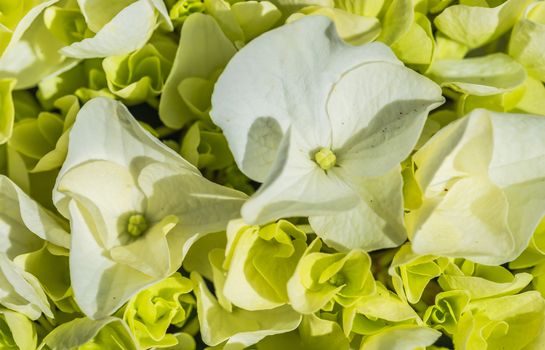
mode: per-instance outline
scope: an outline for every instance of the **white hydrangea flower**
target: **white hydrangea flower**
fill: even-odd
[[[428,112],[442,103],[441,89],[430,80],[403,66],[387,46],[377,42],[361,46],[349,46],[339,38],[332,21],[322,16],[309,16],[267,33],[252,41],[234,56],[217,82],[212,99],[212,118],[223,130],[239,167],[248,177],[263,184],[242,208],[242,216],[247,223],[260,224],[283,217],[309,216],[312,227],[327,243],[339,249],[362,248],[368,250],[397,246],[406,239],[403,217],[402,181],[399,163],[409,155],[420,134]]]
[[[67,158],[59,174],[54,192],[54,201],[60,212],[71,220],[71,240],[70,271],[75,300],[86,315],[93,318],[101,318],[112,313],[138,291],[169,276],[180,267],[184,256],[192,243],[204,234],[224,230],[229,220],[238,217],[241,206],[246,197],[243,193],[217,185],[207,180],[189,163],[144,130],[121,103],[105,98],[97,98],[87,103],[80,111],[71,132]]]

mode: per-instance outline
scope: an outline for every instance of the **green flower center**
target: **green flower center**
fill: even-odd
[[[336,158],[335,154],[331,151],[331,149],[323,147],[319,151],[315,153],[314,157],[316,162],[320,167],[322,169],[327,171],[328,170],[332,168],[336,165]]]
[[[147,229],[148,228],[148,224],[146,218],[141,214],[132,214],[129,218],[127,222],[127,231],[130,235],[134,237],[138,237],[144,233]]]
[[[336,286],[338,287],[346,284],[346,280],[345,276],[341,273],[337,273],[330,278],[328,282],[332,285]]]

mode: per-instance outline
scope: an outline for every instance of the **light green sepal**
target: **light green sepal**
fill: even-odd
[[[177,338],[172,334],[168,333],[168,328],[172,325],[178,327],[182,327],[190,317],[195,304],[195,299],[190,293],[193,288],[192,282],[178,273],[176,273],[160,282],[140,292],[132,298],[128,302],[124,312],[123,318],[127,323],[132,333],[136,338],[142,348],[173,346],[177,344]]]
[[[381,27],[382,29],[380,35],[377,40],[383,42],[388,45],[392,45],[402,38],[406,33],[410,31],[410,27],[414,20],[414,11],[411,0],[393,0],[383,2],[388,7],[383,7],[378,17],[381,23]]]
[[[504,112],[513,111],[522,100],[526,92],[526,85],[524,84],[518,86],[512,90],[497,94],[486,96],[478,96],[465,94],[460,96],[457,101],[457,109],[460,114],[466,114],[477,108],[487,109],[491,111]]]
[[[435,257],[430,255],[420,256],[413,252],[411,244],[407,243],[400,248],[394,257],[389,269],[389,273],[392,277],[392,281],[395,290],[400,297],[412,304],[418,303],[431,280],[441,275],[449,259]]]
[[[41,350],[54,350],[58,349],[69,350],[96,350],[100,349],[119,350],[138,350],[136,342],[128,327],[123,320],[113,317],[110,317],[99,320],[94,320],[87,318],[78,318],[63,324],[56,328],[46,336],[39,348]]]
[[[60,311],[67,313],[80,312],[73,299],[73,295],[70,284],[68,261],[68,250],[48,243],[39,250],[17,257],[16,261],[19,265],[23,266],[26,271],[37,277],[47,295]]]
[[[545,4],[541,2],[535,2],[527,11],[524,18],[514,27],[510,38],[508,51],[510,55],[527,68],[530,74],[541,81],[545,82],[545,63],[543,59],[545,52]]]
[[[37,335],[35,324],[30,321],[25,315],[6,309],[0,309],[0,348],[7,350],[35,350],[37,345],[38,336]]]
[[[288,23],[301,18],[306,15],[312,15],[327,16],[335,23],[336,29],[340,37],[345,41],[353,45],[361,45],[369,42],[377,38],[381,30],[380,22],[376,18],[357,15],[340,9],[315,6],[310,6],[302,9],[288,18],[286,23]]]
[[[427,327],[415,325],[397,325],[399,326],[389,327],[376,334],[370,336],[364,339],[360,348],[360,350],[380,350],[387,349],[391,350],[424,349],[433,344],[440,337],[441,333],[433,329]]]
[[[220,131],[209,127],[203,122],[197,121],[188,129],[186,134],[182,138],[180,153],[185,159],[200,169],[218,170],[223,169],[234,163],[234,160],[228,146],[226,139]]]
[[[108,85],[111,92],[120,97],[129,105],[150,101],[161,93],[165,82],[172,66],[176,48],[176,44],[169,37],[157,36],[152,38],[150,42],[140,49],[127,55],[116,56],[112,56],[105,58],[102,64],[105,72]]]
[[[545,116],[545,88],[544,83],[540,81],[530,76],[529,76],[524,85],[524,93],[522,97],[519,101],[515,108],[525,113],[543,115]]]
[[[438,281],[443,290],[447,291],[452,290],[465,290],[470,296],[472,300],[515,294],[519,292],[531,282],[533,276],[528,273],[522,272],[513,275],[510,271],[500,266],[490,266],[475,264],[466,260],[465,265],[466,270],[471,265],[471,273],[464,273],[463,269],[457,265],[452,263],[448,265],[443,274],[439,277]]]
[[[414,20],[409,29],[402,37],[391,46],[398,57],[406,64],[420,65],[424,66],[424,71],[431,64],[434,57],[435,45],[435,41],[433,35],[431,23],[427,17],[419,13],[415,13]]]
[[[61,112],[64,116],[63,129],[62,133],[56,141],[54,149],[42,156],[31,171],[35,173],[49,171],[55,169],[60,168],[65,160],[68,149],[68,138],[70,130],[80,109],[80,105],[78,99],[72,95],[68,95],[57,100],[54,104]]]
[[[377,289],[375,293],[364,298],[358,302],[354,309],[353,316],[348,308],[343,311],[343,327],[346,332],[352,332],[363,335],[369,335],[377,333],[393,324],[415,324],[420,322],[419,316],[407,302],[394,293],[390,291],[383,285],[377,282]]]
[[[282,220],[262,227],[246,225],[240,220],[230,222],[227,228],[227,235],[228,239],[224,265],[227,274],[223,292],[226,298],[235,305],[250,310],[271,309],[286,304],[288,300],[287,284],[306,248],[306,237],[305,233],[288,221]]]
[[[463,44],[451,39],[438,31],[435,35],[435,43],[436,41],[435,50],[435,59],[439,60],[444,59],[462,59],[468,52],[469,48]]]
[[[80,41],[93,35],[93,34],[88,28],[83,15],[78,9],[72,8],[65,8],[57,6],[52,6],[45,9],[43,19],[46,27],[52,34],[66,45],[70,45],[74,42]]]
[[[481,46],[494,40],[509,30],[516,22],[526,7],[533,0],[508,0],[502,4],[493,8],[489,8],[486,3],[485,7],[477,5],[473,6],[461,4],[448,7],[441,14],[435,18],[434,22],[437,28],[443,33],[453,39],[471,48],[475,48]]]
[[[14,103],[13,102],[12,91],[15,86],[16,81],[13,79],[0,79],[0,144],[6,143],[10,138],[12,134],[13,127],[15,115]]]
[[[493,298],[471,303],[469,307],[470,311],[463,314],[458,323],[458,329],[453,336],[454,348],[462,350],[485,349],[505,349],[516,350],[525,349],[537,350],[542,348],[538,342],[543,340],[543,326],[545,306],[545,300],[536,292],[532,291],[516,295],[497,298]]]
[[[180,41],[172,69],[172,73],[168,77],[165,83],[159,106],[159,114],[162,122],[167,126],[174,129],[180,129],[189,122],[203,117],[197,114],[180,94],[179,87],[182,82],[189,78],[197,78],[208,80],[214,77],[217,71],[223,68],[237,50],[222,31],[217,23],[211,16],[200,14],[194,14],[185,21],[181,34]],[[207,100],[207,106],[211,101]]]
[[[326,306],[329,302],[333,300],[345,307],[353,306],[362,298],[375,292],[375,282],[370,270],[371,262],[368,254],[360,250],[352,250],[347,253],[320,253],[321,241],[317,238],[309,246],[300,260],[294,273],[288,283],[288,294],[292,308],[303,314],[311,314]]]
[[[402,170],[403,182],[403,187],[404,205],[405,209],[415,209],[419,208],[422,203],[422,191],[420,187],[415,179],[414,172],[414,162],[410,158],[404,162]]]
[[[463,290],[454,290],[452,291],[442,292],[436,295],[435,300],[435,305],[430,306],[425,312],[423,319],[425,323],[437,329],[444,329],[447,333],[452,334],[456,332],[458,322],[462,314],[465,310],[470,300],[470,294]]]
[[[200,330],[203,341],[210,346],[214,346],[224,343],[224,348],[242,349],[258,342],[269,335],[284,333],[291,331],[297,328],[301,321],[301,315],[287,305],[275,309],[258,311],[250,311],[238,308],[234,308],[230,311],[223,308],[209,290],[204,281],[197,273],[193,272],[191,276],[194,286],[197,302],[197,309],[199,314]]]
[[[428,73],[429,76],[438,83],[455,91],[465,94],[480,96],[486,96],[498,94],[510,91],[523,84],[527,77],[525,69],[518,63],[505,54],[499,53],[489,55],[480,57],[463,59],[450,59],[438,60],[433,64]]]

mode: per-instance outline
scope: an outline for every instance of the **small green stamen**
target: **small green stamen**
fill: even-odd
[[[327,171],[328,170],[332,168],[336,165],[336,157],[334,153],[328,148],[322,148],[317,152],[315,153],[314,157],[316,162],[320,167],[322,169]]]
[[[142,214],[134,214],[129,217],[129,218],[127,222],[127,232],[132,236],[137,237],[141,235],[147,230],[148,226],[147,222],[145,218]]]
[[[328,282],[332,285],[336,286],[338,287],[343,285],[346,284],[346,280],[345,276],[341,273],[337,273],[330,278]]]

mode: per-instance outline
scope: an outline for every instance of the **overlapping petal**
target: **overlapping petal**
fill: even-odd
[[[409,230],[415,252],[466,258],[484,264],[500,264],[514,259],[522,252],[528,243],[534,230],[544,213],[545,203],[541,183],[545,174],[543,166],[543,141],[539,136],[545,127],[544,119],[536,116],[494,113],[481,110],[476,111],[443,129],[415,154],[414,159],[418,168],[416,178],[424,193],[424,201],[421,207],[410,213]]]

